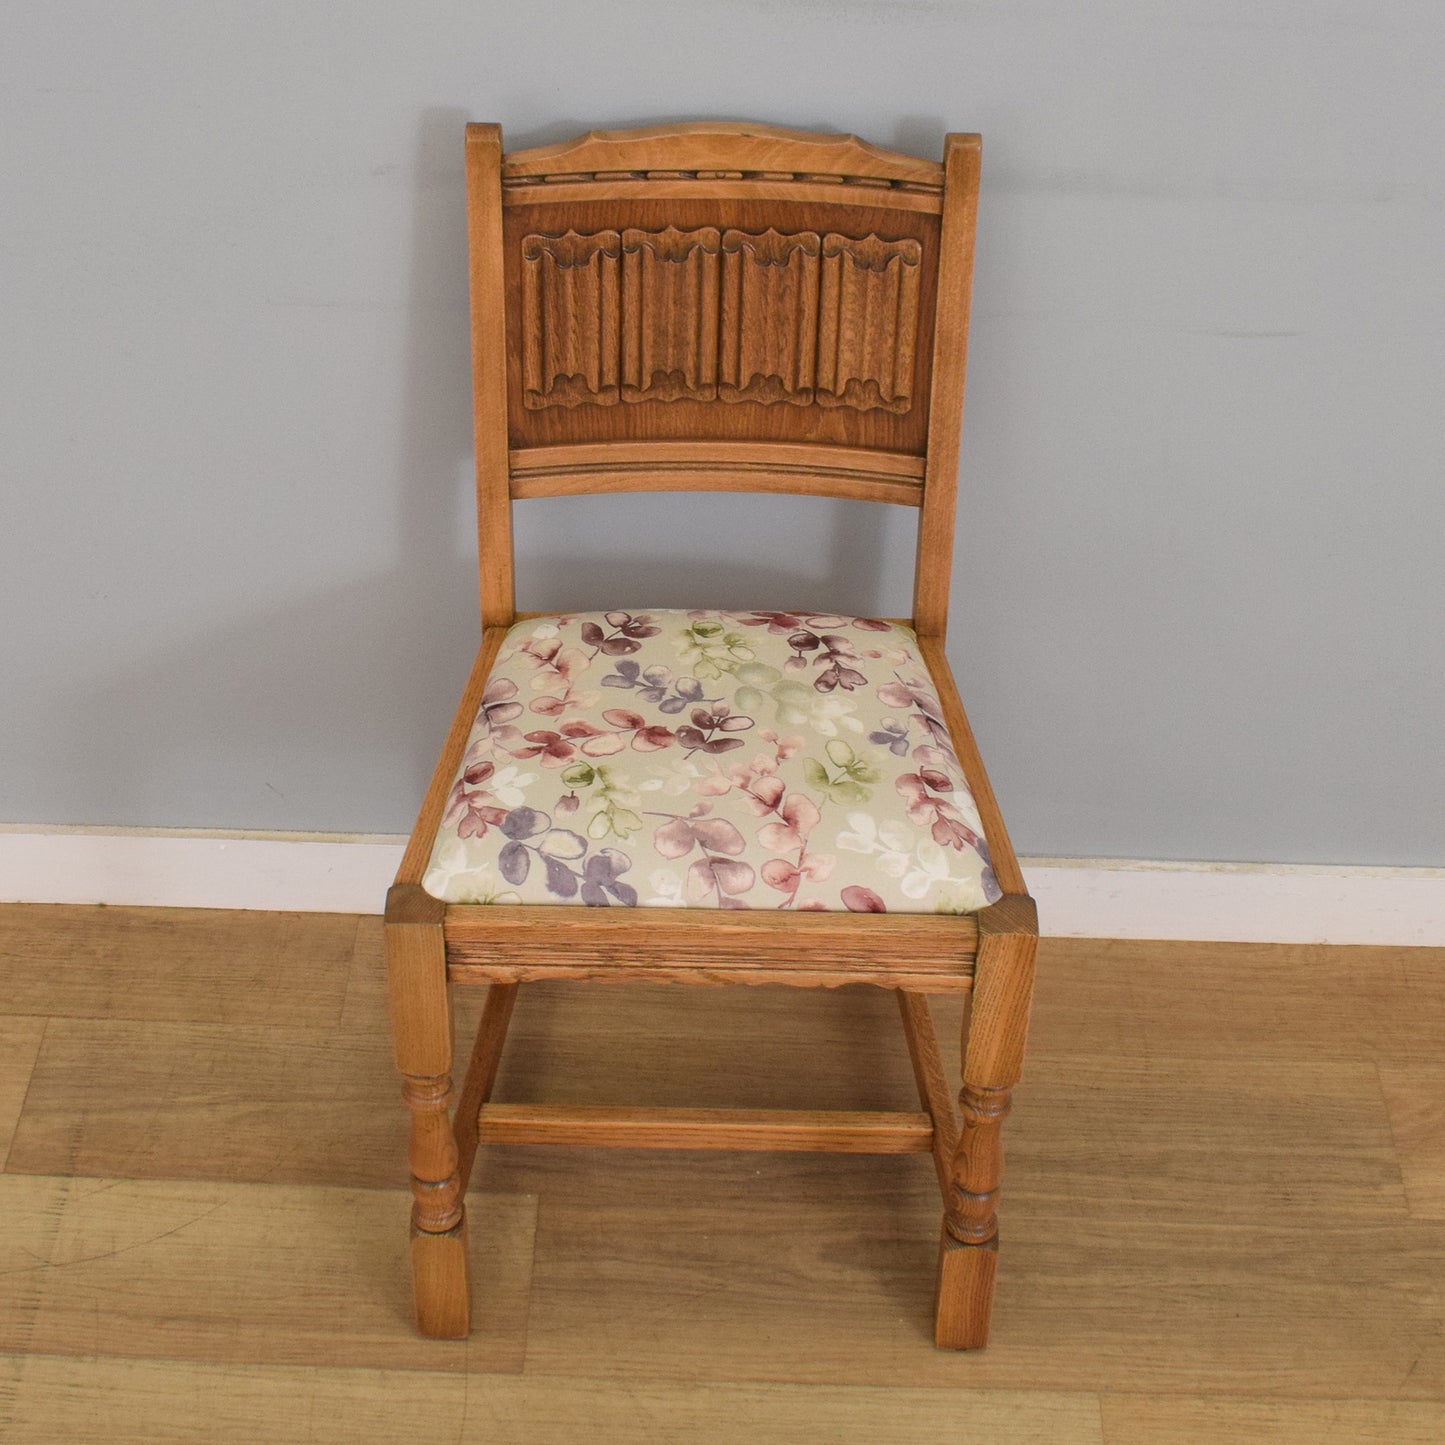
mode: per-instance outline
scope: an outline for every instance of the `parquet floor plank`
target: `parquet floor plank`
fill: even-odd
[[[257,1445],[354,1445],[359,1440],[444,1440],[461,1445],[573,1445],[579,1441],[632,1445],[639,1441],[688,1441],[692,1445],[795,1445],[822,1439],[840,1445],[913,1445],[917,1442],[971,1437],[1007,1445],[1101,1445],[1097,1397],[1028,1392],[928,1390],[717,1385],[689,1386],[667,1381],[626,1381],[325,1368],[269,1367],[34,1356],[17,1363],[7,1439],[15,1445],[52,1445],[57,1438],[92,1445]]]

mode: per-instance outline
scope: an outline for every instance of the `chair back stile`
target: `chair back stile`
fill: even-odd
[[[644,490],[776,492],[888,502],[920,509],[913,623],[921,635],[942,639],[946,624],[979,161],[978,136],[949,135],[943,164],[885,151],[848,136],[822,136],[755,125],[708,123],[626,132],[594,132],[564,145],[503,154],[500,126],[476,124],[466,130],[482,618],[486,628],[515,619],[512,499]]]

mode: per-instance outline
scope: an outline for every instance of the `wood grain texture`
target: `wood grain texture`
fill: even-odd
[[[793,1445],[812,1437],[841,1445],[908,1445],[951,1437],[957,1430],[961,1402],[953,1391],[739,1384],[689,1385],[675,1382],[481,1374],[465,1376],[426,1370],[372,1370],[36,1356],[13,1361],[17,1378],[8,1395],[9,1445],[52,1445],[59,1439],[86,1445],[231,1445],[346,1445],[433,1438],[463,1445],[572,1445],[583,1439],[603,1445],[635,1445],[640,1437],[712,1445]],[[998,1445],[1100,1445],[1098,1402],[1092,1394],[976,1390],[964,1402],[970,1430]]]
[[[741,1378],[839,1383],[1239,1394],[1306,1400],[1326,1397],[1433,1400],[1445,1398],[1444,1304],[1438,1284],[1445,1264],[1445,1233],[1438,1224],[1417,1221],[1279,1226],[1260,1218],[1219,1219],[1218,1198],[1199,1199],[1188,1223],[1141,1220],[1125,1204],[1095,1227],[1081,1228],[1066,1201],[1037,1201],[1020,1170],[1011,1181],[1004,1253],[988,1350],[964,1355],[932,1350],[927,1325],[938,1245],[935,1181],[907,1161],[756,1154],[742,1181],[726,1156],[696,1154],[659,1189],[655,1156],[505,1150],[488,1172],[492,1187],[536,1187],[549,1200],[539,1227],[529,1328],[528,1369],[564,1373],[581,1352],[595,1377]]]
[[[788,983],[801,987],[837,987],[851,982],[947,992],[968,989],[978,926],[971,917],[917,914],[862,915],[818,913],[791,915],[742,909],[727,913],[681,909],[581,909],[563,906],[451,905],[446,910],[445,930],[449,975],[454,981],[524,981],[575,978],[621,981],[679,981],[703,984]]]
[[[816,383],[821,241],[816,231],[783,232],[771,227],[755,234],[730,227],[724,234],[720,328],[719,397],[727,402],[785,403],[800,406],[813,402]]]
[[[958,1097],[961,1121],[949,1172],[936,1281],[935,1344],[952,1349],[984,1348],[989,1337],[998,1254],[998,1210],[1003,1168],[1002,1127],[1011,1107],[1011,1091],[1020,1079],[1031,1006],[1037,944],[1037,922],[1031,898],[1008,895],[979,914],[980,938],[963,1055],[962,1086]]]
[[[803,173],[708,174],[704,171],[583,173],[553,182],[527,178],[503,181],[503,207],[524,206],[537,218],[553,208],[562,215],[575,206],[595,202],[646,202],[663,197],[679,205],[695,201],[778,204],[801,207],[857,201],[886,216],[936,218],[942,210],[940,190],[901,182],[877,188],[851,176],[832,181]]]
[[[615,404],[620,400],[619,353],[621,266],[621,237],[615,229],[585,236],[571,230],[559,236],[532,234],[522,238],[523,404],[534,410],[553,405]]]
[[[740,470],[849,472],[921,483],[924,473],[923,459],[906,453],[799,443],[710,441],[703,443],[685,441],[611,442],[516,449],[510,454],[514,480],[536,472],[557,473],[582,469],[602,471],[615,467],[633,468],[700,465],[706,462]]]
[[[508,344],[514,356],[540,355],[545,338],[533,334],[529,248],[565,244],[561,238],[636,238],[637,252],[620,256],[621,280],[616,293],[606,292],[607,320],[590,310],[554,313],[557,327],[579,327],[607,348],[616,321],[618,367],[634,366],[637,389],[604,399],[581,383],[558,404],[538,405],[519,369],[509,396],[509,430],[513,449],[613,441],[656,442],[792,443],[893,452],[922,458],[926,450],[941,221],[937,215],[891,210],[877,202],[885,192],[838,185],[822,200],[672,195],[672,183],[644,182],[634,195],[618,182],[587,198],[561,187],[537,186],[504,210],[503,233]],[[831,267],[836,324],[824,332],[825,245],[839,249]],[[816,382],[821,364],[842,390],[820,399]],[[658,359],[643,386],[642,337]],[[849,389],[847,371],[854,365],[868,373]]]
[[[469,124],[466,129],[466,168],[479,567],[482,627],[505,626],[512,621],[515,605],[515,565],[507,464],[507,397],[516,384],[509,379],[504,302],[506,287],[502,250],[501,129],[495,124]]]
[[[913,404],[914,355],[918,317],[921,246],[912,238],[886,243],[874,235],[856,239],[830,232],[822,239],[817,354],[816,399],[823,406],[881,407],[894,412],[907,412]]]
[[[5,1014],[120,1018],[253,1024],[282,1022],[297,1027],[330,1027],[340,1016],[357,927],[355,915],[300,914],[36,904],[0,906],[0,996]]]
[[[1090,1052],[1122,1060],[1262,1058],[1306,1063],[1331,1058],[1375,1062],[1435,1064],[1445,1057],[1445,949],[1057,939],[1045,938],[1040,941],[1040,992],[1031,1027],[1032,1048],[1065,1053]]]
[[[951,1095],[927,999],[919,994],[898,990],[896,995],[920,1101],[934,1123],[932,1151],[940,1186],[946,1197],[953,1155],[956,1147],[958,1127],[951,1100]]]
[[[621,233],[622,263],[621,314],[623,398],[624,402],[671,401],[683,397],[700,401],[712,400],[717,396],[719,260],[721,235],[714,226],[684,231],[672,226],[654,233],[632,226]]]
[[[5,1168],[13,1136],[31,1079],[33,1067],[47,1026],[46,1019],[33,1017],[10,1018],[0,1016],[0,1169]]]
[[[458,1171],[463,1192],[468,1187],[478,1141],[477,1123],[480,1108],[490,1100],[501,1063],[502,1053],[518,993],[517,985],[493,984],[488,988],[486,1002],[477,1030],[465,1078],[458,1096],[455,1130],[459,1158]]]
[[[1419,1219],[1445,1220],[1445,1062],[1435,1063],[1381,1062],[1379,1072],[1410,1213]]]
[[[420,1224],[414,1196],[413,1221],[410,1238],[414,1316],[418,1334],[431,1339],[460,1341],[467,1339],[471,1326],[471,1311],[468,1231],[464,1214],[449,1228],[440,1232]]]
[[[653,1108],[492,1103],[480,1108],[479,1134],[485,1144],[538,1144],[623,1148],[888,1154],[931,1152],[934,1126],[926,1113]]]
[[[879,148],[850,135],[827,135],[747,122],[690,122],[631,130],[595,130],[568,142],[508,154],[503,173],[508,182],[605,172],[621,173],[618,178],[650,172],[752,172],[862,178],[911,184],[937,190],[943,183],[942,168],[936,163]]]
[[[1203,1441],[1227,1441],[1234,1445],[1318,1445],[1325,1441],[1347,1442],[1351,1445],[1437,1445],[1445,1436],[1445,1403],[1328,1398],[1315,1401],[1213,1398],[1185,1395],[1105,1395],[1101,1401],[1105,1445],[1196,1445]]]
[[[914,589],[914,623],[920,635],[942,640],[946,632],[955,516],[981,154],[981,141],[977,135],[951,134],[945,138],[945,193],[933,341],[928,459],[924,504],[920,513]]]
[[[15,1173],[321,1184],[331,1186],[406,1188],[403,1116],[383,1014],[363,1028],[330,1031],[231,1025],[64,1018],[50,1020],[6,1166]]]
[[[644,490],[701,490],[764,493],[797,493],[916,506],[921,505],[923,461],[901,453],[783,443],[708,442],[614,442],[519,449],[512,453],[512,494],[516,499]]]
[[[913,403],[913,368],[919,307],[922,246],[914,237],[885,241],[875,234],[721,230],[713,226],[685,229],[670,225],[664,228],[528,234],[521,238],[522,400],[527,409],[677,401],[839,406],[907,412]]]
[[[1111,1439],[1434,1439],[1445,1390],[1445,1222],[1411,1212],[1400,1174],[1411,1153],[1389,1077],[1422,1103],[1445,1048],[1445,950],[1042,940],[1027,1073],[1010,1118],[1005,1242],[990,1349],[964,1358],[930,1349],[927,1319],[937,1245],[938,1193],[921,1161],[868,1156],[679,1154],[527,1148],[487,1149],[470,1207],[478,1321],[468,1345],[421,1341],[411,1333],[403,1238],[402,1116],[386,1055],[380,918],[353,919],[356,947],[339,1020],[304,1026],[126,1018],[130,997],[173,975],[203,926],[216,938],[213,981],[238,968],[258,995],[286,996],[308,920],[288,940],[271,918],[168,914],[121,978],[103,947],[76,948],[70,989],[118,1017],[48,1018],[10,1163],[99,1179],[0,1177],[0,1419],[11,1439],[170,1439],[259,1437],[275,1419],[314,1439],[341,1421],[349,1441],[388,1440],[434,1420],[490,1439],[575,1432],[633,1440],[640,1420],[662,1436],[776,1420],[779,1439],[836,1416],[832,1437],[888,1440],[891,1417],[928,1439],[993,1421],[1016,1438],[1079,1439],[1101,1389]],[[521,996],[497,1097],[767,1108],[910,1109],[915,1085],[883,991],[597,989],[547,983]],[[960,997],[933,1001],[946,1075],[957,1077]],[[463,990],[458,1009],[474,1022],[482,990]]]
[[[400,883],[390,889],[385,936],[393,1041],[398,1069],[404,1074],[437,1079],[450,1073],[452,1053],[452,1025],[446,973],[442,927],[445,905],[423,893],[419,885]],[[398,917],[402,910],[415,908],[422,917]]]
[[[224,1183],[69,1179],[0,1175],[0,1349],[25,1352],[259,1363],[344,1365],[439,1370],[520,1370],[523,1360],[535,1204],[531,1199],[479,1196],[473,1203],[489,1228],[472,1246],[485,1291],[479,1291],[475,1327],[466,1344],[443,1347],[415,1335],[399,1227],[407,1213],[404,1192]]]

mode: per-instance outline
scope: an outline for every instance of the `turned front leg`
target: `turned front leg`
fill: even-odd
[[[981,1348],[988,1342],[998,1245],[998,1206],[1003,1164],[1002,1126],[1011,1105],[1011,1091],[1020,1076],[1031,1001],[1037,936],[1031,899],[1012,895],[978,914],[980,934],[972,1001],[964,1044],[963,1086],[960,1093],[961,1125],[950,1168],[939,1256],[935,1341],[941,1347],[960,1349]]]
[[[417,1229],[433,1234],[449,1232],[462,1222],[463,1211],[461,1185],[458,1168],[459,1156],[450,1114],[453,1099],[450,1075],[432,1077],[405,1075],[402,1090],[411,1118],[409,1161],[413,1197],[412,1222]]]
[[[390,1002],[396,1060],[403,1077],[402,1092],[410,1114],[409,1162],[413,1200],[411,1215],[411,1254],[418,1329],[428,1336],[462,1339],[469,1331],[469,1297],[465,1219],[456,1139],[452,1119],[452,1032],[442,930],[445,907],[416,885],[398,884],[389,892],[385,928]]]

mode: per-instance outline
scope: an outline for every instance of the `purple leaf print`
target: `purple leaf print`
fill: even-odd
[[[708,736],[715,731],[735,732],[748,730],[754,726],[754,720],[742,714],[732,714],[726,704],[719,702],[707,707],[695,707],[691,714],[692,724],[677,728],[676,737],[679,744],[689,751],[701,750],[713,755],[745,746],[741,738],[712,738]]]
[[[601,678],[601,685],[606,687],[630,689],[638,686],[640,667],[635,661],[624,660],[617,663],[615,672]]]
[[[603,639],[599,645],[599,649],[605,656],[619,656],[637,652],[640,648],[640,642],[625,636],[615,636]]]
[[[620,880],[620,875],[631,868],[631,858],[617,849],[605,848],[588,858],[584,868],[581,896],[584,903],[590,906],[609,906],[609,894],[624,906],[635,907],[638,901],[636,890],[630,885]]]
[[[790,632],[800,627],[802,618],[798,615],[781,612],[756,611],[738,619],[744,626],[767,626],[770,633],[780,634]]]
[[[588,621],[581,625],[580,634],[584,642],[606,656],[619,657],[638,652],[642,640],[660,634],[661,627],[645,614],[634,615],[623,611],[605,613],[605,621],[616,630],[609,636],[597,623]]]
[[[523,806],[511,810],[501,822],[500,831],[508,838],[515,841],[529,838],[546,830],[550,825],[550,819],[546,814],[532,808]]]
[[[499,870],[505,880],[514,885],[520,885],[525,882],[530,870],[531,854],[522,842],[510,841],[502,848],[498,857]]]
[[[866,674],[847,664],[858,659],[858,654],[846,638],[836,634],[826,634],[821,639],[823,651],[814,661],[816,665],[822,666],[823,670],[814,681],[815,690],[826,693],[841,687],[845,690],[853,690],[867,684]]]
[[[888,750],[896,757],[904,758],[908,757],[908,723],[894,722],[890,717],[878,731],[868,734],[868,741]]]
[[[549,892],[561,898],[571,898],[578,893],[578,882],[577,875],[561,861],[551,857],[544,857],[546,868],[546,887]]]

